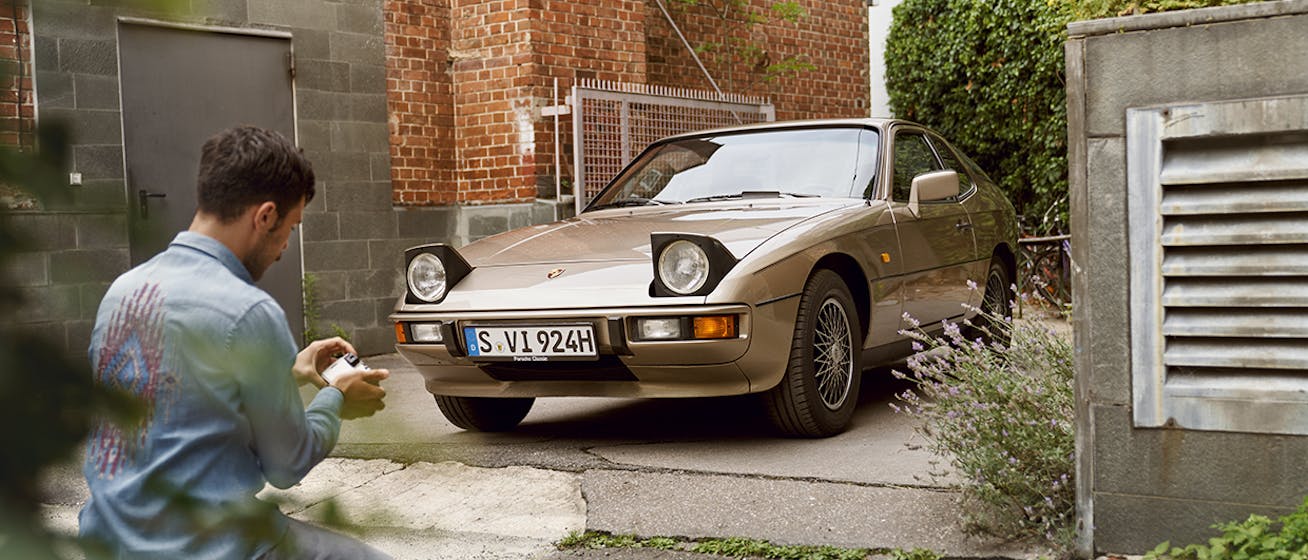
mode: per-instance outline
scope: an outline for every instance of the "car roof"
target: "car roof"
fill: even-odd
[[[661,138],[657,143],[686,138],[698,137],[708,135],[722,134],[768,130],[837,127],[843,126],[856,127],[873,127],[883,130],[887,129],[896,124],[901,124],[927,128],[921,125],[901,119],[889,118],[846,118],[844,119],[825,119],[776,121],[694,131]]]

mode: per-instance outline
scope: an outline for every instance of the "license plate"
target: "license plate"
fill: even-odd
[[[580,325],[526,326],[467,326],[463,328],[465,347],[470,358],[484,360],[518,361],[592,360],[598,358],[593,325]]]

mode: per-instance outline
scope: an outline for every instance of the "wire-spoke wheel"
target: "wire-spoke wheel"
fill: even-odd
[[[1014,296],[1008,272],[1002,260],[996,257],[991,261],[988,271],[985,286],[985,290],[980,308],[982,313],[973,321],[984,328],[981,333],[987,341],[996,342],[1007,345],[1010,341],[1008,335],[1009,331],[1006,326],[997,324],[1012,315],[1011,308]]]
[[[848,288],[840,276],[830,270],[818,270],[809,280],[801,297],[787,370],[780,383],[765,394],[770,418],[781,431],[788,435],[804,437],[827,437],[841,432],[847,427],[857,404],[862,368],[862,333],[853,299]]]
[[[853,376],[852,349],[852,340],[848,317],[840,303],[834,298],[828,298],[819,310],[814,343],[814,355],[815,376],[823,403],[828,409],[837,410],[843,405],[848,396]]]

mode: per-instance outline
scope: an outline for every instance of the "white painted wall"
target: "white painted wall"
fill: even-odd
[[[885,44],[892,20],[892,9],[903,0],[875,0],[875,5],[869,6],[870,74],[871,99],[870,108],[870,115],[875,117],[892,116],[889,105],[889,99],[884,80],[885,68],[884,58]]]

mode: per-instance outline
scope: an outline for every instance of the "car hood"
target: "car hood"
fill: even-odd
[[[844,207],[863,204],[860,199],[779,199],[701,203],[684,205],[643,207],[594,211],[559,222],[521,228],[481,240],[458,250],[475,267],[487,267],[550,263],[554,264],[603,261],[649,261],[651,255],[650,234],[655,232],[700,234],[716,238],[737,258],[742,258],[770,237],[807,219]]]

